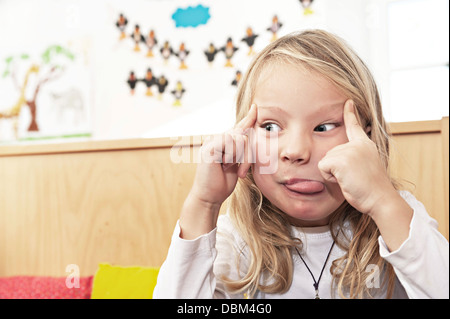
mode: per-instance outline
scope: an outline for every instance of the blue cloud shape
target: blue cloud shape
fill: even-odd
[[[211,17],[209,13],[209,7],[204,7],[203,5],[199,5],[195,7],[179,8],[173,13],[172,18],[175,22],[177,27],[196,27],[200,25],[206,24]]]

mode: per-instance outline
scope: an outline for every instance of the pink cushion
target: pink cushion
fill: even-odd
[[[68,288],[66,285],[66,277],[54,277],[32,276],[14,276],[12,277],[0,277],[0,299],[90,299],[92,288],[92,282],[93,276],[85,277],[80,277],[80,288]]]

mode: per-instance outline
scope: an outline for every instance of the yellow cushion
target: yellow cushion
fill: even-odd
[[[113,266],[109,264],[101,263],[94,277],[91,298],[94,299],[151,299],[156,282],[159,268],[150,267],[130,266],[125,267],[121,266]]]

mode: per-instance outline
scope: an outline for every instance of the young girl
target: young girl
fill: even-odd
[[[389,175],[389,136],[376,85],[368,68],[343,40],[325,31],[312,30],[288,35],[267,46],[251,64],[240,85],[237,98],[237,123],[234,129],[204,144],[200,150],[203,160],[199,165],[192,188],[185,202],[173,236],[167,258],[161,268],[154,292],[156,298],[449,298],[449,249],[447,240],[437,231],[437,224],[427,213],[423,205],[408,192],[397,190],[398,186]],[[219,208],[229,196],[229,206],[226,214],[219,216]]]

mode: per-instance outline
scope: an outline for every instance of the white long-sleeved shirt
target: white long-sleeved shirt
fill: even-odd
[[[232,223],[228,214],[219,216],[217,227],[209,233],[192,240],[180,239],[180,228],[178,222],[175,228],[167,257],[160,270],[152,298],[244,298],[243,294],[231,294],[220,279],[223,275],[236,280],[245,274],[250,256],[248,249]],[[396,282],[393,298],[449,298],[449,242],[437,231],[437,222],[429,216],[423,204],[407,191],[400,191],[401,195],[414,211],[409,236],[396,251],[390,252],[380,235],[379,239],[380,255],[393,266],[396,276]],[[303,241],[302,256],[317,281],[333,241],[329,226],[306,228],[296,227],[292,226],[292,234]],[[293,256],[294,268],[292,285],[285,294],[270,294],[257,292],[254,298],[315,298],[314,280],[295,250]],[[335,245],[332,250],[319,284],[319,298],[338,298],[338,293],[332,290],[332,277],[330,273],[331,262],[346,253]],[[373,266],[365,270],[372,273],[371,280],[366,283],[375,289],[376,298],[386,298],[386,289]],[[239,270],[236,262],[240,257]]]

